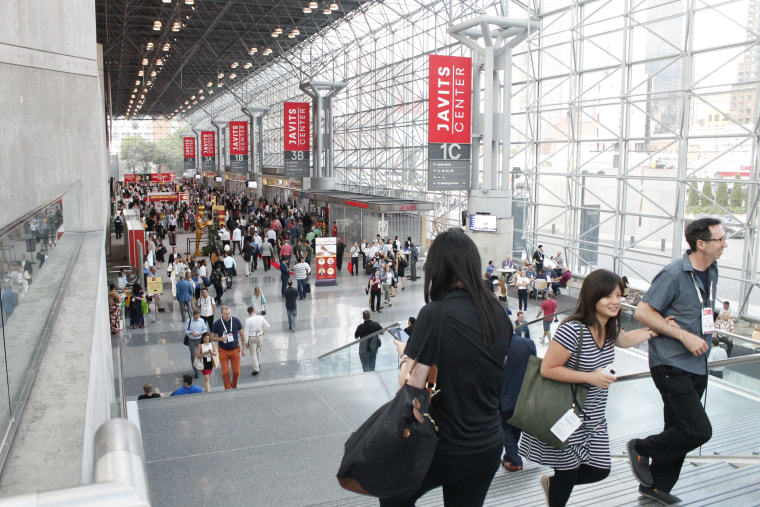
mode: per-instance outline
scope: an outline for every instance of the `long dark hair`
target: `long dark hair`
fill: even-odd
[[[453,228],[439,234],[429,249],[424,268],[424,302],[437,301],[453,290],[462,289],[472,297],[479,319],[484,337],[484,342],[489,345],[495,342],[499,326],[506,321],[504,312],[494,296],[487,291],[480,277],[481,257],[474,242],[460,229]]]
[[[619,311],[617,316],[608,320],[604,329],[596,316],[596,305],[599,300],[610,295],[617,287],[623,292],[622,280],[616,273],[603,269],[599,269],[590,273],[585,279],[581,288],[575,312],[564,320],[563,323],[576,320],[587,326],[604,332],[605,342],[614,343],[621,329],[621,315]]]

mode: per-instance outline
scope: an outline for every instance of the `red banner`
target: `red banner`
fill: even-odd
[[[215,157],[215,131],[201,131],[201,157]]]
[[[284,102],[284,118],[285,134],[284,151],[310,151],[310,123],[309,104],[296,102]]]
[[[337,238],[333,237],[316,237],[315,242],[316,271],[316,284],[319,285],[336,281],[337,277],[336,250],[336,244]]]
[[[154,182],[174,183],[175,179],[175,173],[156,173],[150,175],[150,180]]]
[[[472,58],[440,55],[429,55],[430,72],[429,85],[429,143],[462,143],[469,144],[471,140]]]
[[[247,121],[230,121],[229,124],[230,151],[230,155],[248,155],[248,125]]]
[[[196,158],[195,138],[193,137],[183,137],[184,154],[184,158]]]

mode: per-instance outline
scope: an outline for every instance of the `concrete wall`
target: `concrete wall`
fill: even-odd
[[[67,256],[57,261],[71,266],[71,281],[54,303],[62,308],[51,327],[52,333],[33,386],[0,482],[0,494],[20,494],[76,485],[90,477],[94,431],[110,416],[110,405],[113,400],[113,376],[105,284],[105,230],[108,217],[108,173],[101,63],[96,38],[95,2],[91,0],[0,0],[0,138],[4,149],[0,150],[0,229],[48,201],[63,195],[65,236],[50,256]],[[42,287],[44,278],[61,277],[48,280],[50,287],[62,287],[65,270],[43,269],[31,288]]]
[[[103,230],[107,219],[108,202],[104,107],[98,69],[98,55],[95,33],[95,8],[93,0],[0,0],[0,135],[3,145],[0,155],[0,228],[39,205],[64,193],[64,218],[66,231],[86,231]]]

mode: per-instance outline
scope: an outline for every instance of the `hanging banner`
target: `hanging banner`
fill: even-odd
[[[441,55],[429,55],[429,64],[428,183],[428,190],[468,190],[470,179],[471,142],[472,74],[472,58]]]
[[[248,121],[229,121],[229,128],[230,150],[230,171],[239,174],[247,174],[248,170]]]
[[[201,131],[201,171],[214,171],[216,166],[216,133],[213,131]]]
[[[154,173],[150,175],[150,181],[155,182],[170,183],[174,183],[176,177],[175,173]]]
[[[337,284],[337,270],[336,266],[337,248],[337,237],[315,237],[315,244],[316,272],[316,280],[315,285],[333,285]]]
[[[284,102],[284,176],[289,177],[309,177],[310,159],[310,124],[309,103]]]
[[[183,137],[184,159],[184,170],[195,170],[196,154],[196,148],[195,141],[196,141],[194,137]]]

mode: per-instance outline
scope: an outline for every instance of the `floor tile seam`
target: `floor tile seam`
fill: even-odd
[[[353,428],[347,424],[343,417],[341,417],[325,399],[320,394],[320,393],[315,390],[313,386],[309,386],[309,388],[318,399],[331,411],[338,421],[339,421],[343,424],[346,430],[350,432],[353,431]]]
[[[304,442],[316,440],[343,435],[346,435],[346,432],[338,432],[334,433],[328,433],[310,437],[274,442],[263,444],[226,449],[222,449],[209,452],[185,455],[155,460],[145,460],[146,465],[168,462],[177,460],[208,456],[224,453],[242,451],[272,447],[280,445]]]

